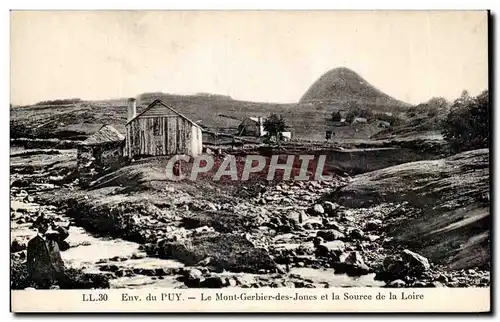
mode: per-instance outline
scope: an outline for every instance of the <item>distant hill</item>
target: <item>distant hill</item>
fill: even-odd
[[[376,88],[355,72],[345,67],[333,69],[324,74],[315,82],[310,87],[300,100],[300,103],[330,103],[334,102],[346,105],[351,102],[355,102],[364,107],[377,110],[389,112],[398,111],[402,111],[411,105],[393,98]]]

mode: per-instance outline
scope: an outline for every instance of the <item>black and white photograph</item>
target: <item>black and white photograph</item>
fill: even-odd
[[[405,301],[403,289],[490,288],[491,250],[490,181],[490,109],[488,45],[490,15],[489,11],[180,11],[170,10],[50,11],[12,10],[10,20],[10,290],[125,290],[160,289],[173,297],[181,289],[239,289],[233,295],[220,292],[218,300],[245,300],[265,289],[293,289],[289,299],[301,300],[309,289],[337,289],[328,296],[346,300],[361,300],[348,292],[357,288],[397,289]],[[83,294],[83,301],[94,301],[93,294]]]

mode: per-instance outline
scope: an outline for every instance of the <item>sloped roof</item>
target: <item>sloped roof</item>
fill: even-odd
[[[159,104],[169,109],[173,112],[191,123],[195,126],[201,129],[203,128],[201,126],[182,114],[177,111],[170,106],[166,104],[162,101],[159,99],[157,99],[147,106],[145,110],[135,116],[134,118],[127,122],[127,125],[144,114],[149,110],[155,106]]]
[[[94,145],[113,142],[121,142],[126,138],[122,134],[117,131],[113,126],[109,125],[104,125],[96,132],[89,137],[81,143],[84,145]]]
[[[243,120],[243,122],[248,121],[246,122],[250,121],[254,123],[256,123],[262,125],[263,125],[264,121],[265,121],[265,117],[247,117],[247,118]]]

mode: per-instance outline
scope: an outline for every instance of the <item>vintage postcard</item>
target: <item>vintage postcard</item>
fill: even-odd
[[[490,208],[490,108],[488,60],[489,11],[15,11],[10,12],[10,61],[10,231],[11,311],[19,312],[490,312],[491,223]]]

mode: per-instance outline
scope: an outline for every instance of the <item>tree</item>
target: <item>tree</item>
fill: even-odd
[[[448,107],[449,105],[449,103],[445,98],[441,97],[433,97],[426,103],[429,105],[435,107],[439,109],[444,109]]]
[[[358,115],[354,112],[356,111],[349,111],[346,116],[346,119],[345,119],[347,123],[352,123],[356,117]]]
[[[264,125],[264,129],[268,134],[269,136],[274,137],[278,142],[281,138],[281,133],[285,131],[287,126],[285,120],[280,115],[279,117],[275,114],[271,114],[264,122],[263,127]]]
[[[444,137],[449,143],[453,151],[456,152],[481,148],[485,148],[489,146],[489,116],[490,112],[489,93],[487,90],[476,97],[471,97],[465,90],[459,98],[455,100],[446,119],[443,122],[443,127],[442,132]]]
[[[374,116],[373,112],[367,108],[366,107],[362,107],[358,102],[354,101],[349,101],[346,105],[348,109],[348,113],[346,115],[346,122],[351,123],[353,122],[356,117],[366,118],[368,120],[372,120]]]
[[[340,112],[336,111],[337,112],[333,112],[332,115],[332,121],[336,122],[340,122],[342,119]]]
[[[447,113],[449,108],[450,104],[445,98],[441,97],[434,97],[424,103],[421,103],[415,106],[411,107],[407,110],[407,114],[409,117],[413,117],[417,116],[422,117],[422,116],[433,117]]]

